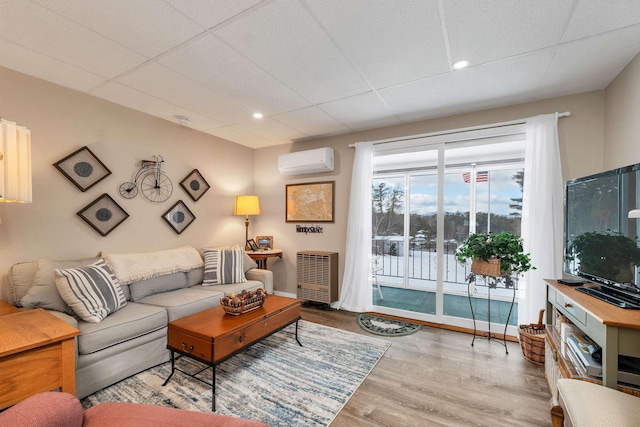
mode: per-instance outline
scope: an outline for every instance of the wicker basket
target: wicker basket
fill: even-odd
[[[235,307],[230,305],[225,305],[221,298],[221,304],[226,314],[236,315],[240,315],[254,310],[260,308],[263,304],[268,294],[264,294],[260,297],[256,297],[255,299],[247,300],[243,300],[240,306]]]
[[[542,320],[544,309],[539,312],[538,324],[519,325],[519,334],[521,347],[526,360],[538,365],[544,365],[545,361],[545,326],[542,322]]]
[[[473,260],[471,267],[471,272],[476,274],[488,276],[497,277],[501,276],[500,265],[500,259],[491,259],[487,261],[481,260]]]

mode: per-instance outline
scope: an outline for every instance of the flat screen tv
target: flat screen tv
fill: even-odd
[[[564,251],[564,272],[569,275],[578,276],[592,282],[640,293],[640,249],[638,245],[638,229],[640,225],[640,218],[629,218],[629,211],[640,208],[640,163],[621,168],[569,181],[565,185],[565,228]]]

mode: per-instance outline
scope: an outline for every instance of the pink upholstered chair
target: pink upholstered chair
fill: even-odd
[[[72,394],[60,392],[44,392],[32,396],[0,413],[0,426],[7,427],[118,427],[161,427],[165,426],[182,427],[214,426],[229,427],[269,427],[261,422],[215,414],[177,409],[152,405],[118,402],[109,402],[100,404],[83,411],[80,401]]]

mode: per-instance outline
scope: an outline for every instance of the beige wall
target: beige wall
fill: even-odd
[[[279,291],[292,294],[296,293],[296,252],[307,249],[339,252],[340,281],[344,270],[349,190],[354,152],[348,145],[355,142],[377,140],[520,119],[540,114],[570,111],[572,116],[559,119],[559,131],[564,179],[570,179],[601,171],[603,166],[604,106],[604,90],[533,102],[514,106],[378,129],[257,150],[255,158],[255,191],[260,197],[263,212],[256,220],[256,233],[274,236],[275,246],[284,250],[283,260],[269,261],[270,268],[274,271],[274,286]],[[336,180],[336,208],[335,223],[323,225],[324,234],[302,234],[295,231],[295,223],[285,223],[285,184],[318,181]],[[336,151],[336,170],[330,173],[285,177],[277,173],[277,158],[281,153],[305,150],[324,146],[333,147]]]
[[[605,104],[605,127],[604,150],[604,170],[640,163],[640,55],[638,55],[618,76],[606,89]]]
[[[187,245],[198,247],[221,244],[243,243],[244,237],[244,220],[233,216],[233,196],[252,192],[253,178],[251,166],[253,162],[254,150],[89,96],[0,67],[0,116],[30,128],[32,136],[33,204],[0,204],[0,270],[2,277],[13,263],[41,258],[64,259],[96,255],[100,251],[121,252],[148,251]],[[129,181],[140,160],[148,158],[154,154],[161,154],[165,160],[163,167],[173,182],[173,194],[167,202],[153,205],[140,195],[128,201],[118,195],[117,189],[122,182]],[[112,171],[111,175],[85,192],[81,192],[56,169],[52,164],[86,144]],[[103,193],[107,193],[131,216],[104,238],[75,214]],[[182,234],[177,235],[160,216],[178,200],[183,200],[197,218]],[[197,202],[193,202],[178,183],[195,168],[199,170],[212,188]]]

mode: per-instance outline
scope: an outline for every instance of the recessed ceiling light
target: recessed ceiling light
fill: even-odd
[[[459,61],[458,61],[453,64],[453,68],[457,70],[462,69],[468,66],[471,63],[467,60],[461,60]]]
[[[253,116],[255,119],[259,119],[263,118],[263,114],[258,112],[257,112],[253,114]]]

